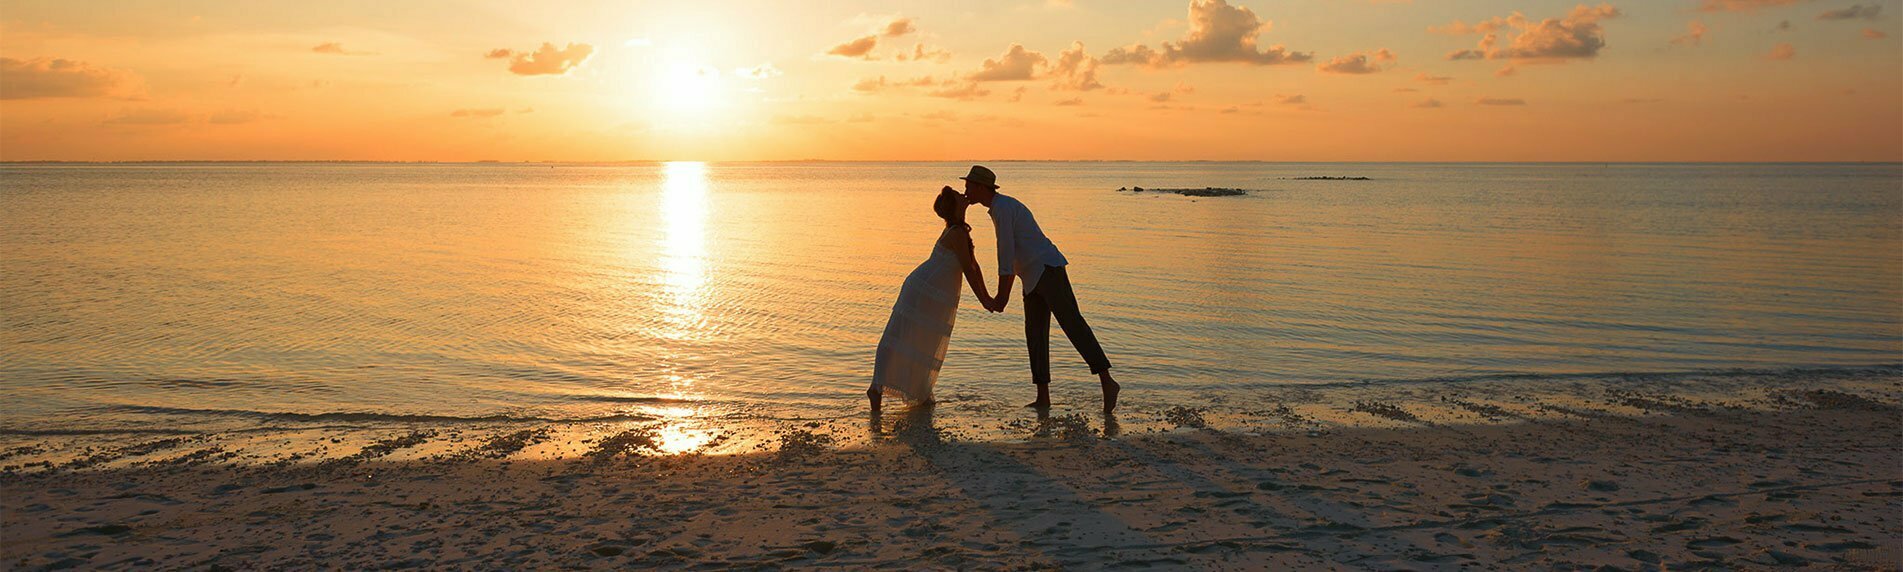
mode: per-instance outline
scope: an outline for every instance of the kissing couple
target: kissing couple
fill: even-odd
[[[1105,413],[1114,410],[1121,386],[1109,374],[1110,364],[1092,330],[1081,314],[1066,270],[1067,260],[1043,233],[1029,209],[1014,197],[999,193],[996,175],[984,166],[973,166],[965,177],[963,194],[946,185],[934,200],[933,209],[945,225],[928,258],[906,277],[876,352],[872,382],[866,393],[873,410],[879,410],[883,396],[890,394],[910,403],[928,403],[946,355],[962,293],[961,275],[983,307],[992,312],[1003,313],[1015,279],[1022,279],[1026,340],[1036,400],[1027,407],[1049,409],[1049,328],[1053,316],[1101,383]],[[973,202],[987,207],[996,233],[999,279],[996,296],[988,295],[964,213]]]

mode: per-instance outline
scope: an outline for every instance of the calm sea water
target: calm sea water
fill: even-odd
[[[859,410],[881,327],[906,273],[928,255],[941,226],[929,208],[936,190],[965,172],[965,164],[920,163],[665,164],[607,166],[359,164],[0,166],[0,375],[0,427],[67,428],[189,421],[196,416],[322,419],[613,418],[658,409],[727,417],[821,415]],[[1080,301],[1134,403],[1192,403],[1293,386],[1450,380],[1502,374],[1567,375],[1903,363],[1903,165],[1252,164],[1110,163],[994,163],[1005,192],[1025,201],[1069,259]],[[1003,316],[985,313],[967,294],[939,392],[1024,401],[1030,394],[1018,300]],[[1054,366],[1059,390],[1086,398],[1095,388],[1081,360],[1054,330]],[[1116,192],[1121,187],[1247,187],[1248,197],[1198,199]],[[995,281],[989,222],[973,207],[980,260]],[[1293,180],[1322,175],[1371,177],[1370,181]]]

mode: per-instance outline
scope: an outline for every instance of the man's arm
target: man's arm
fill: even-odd
[[[993,300],[993,306],[988,308],[995,312],[1002,313],[1008,304],[1010,291],[1014,281],[1014,275],[1010,274],[1002,274],[999,278],[999,283],[996,294]]]
[[[993,221],[997,237],[996,245],[999,261],[999,285],[996,291],[992,311],[1001,313],[1008,304],[1008,295],[1014,278],[1015,268],[1015,231],[1014,224],[1016,216],[1016,210],[1005,204],[1006,208]]]

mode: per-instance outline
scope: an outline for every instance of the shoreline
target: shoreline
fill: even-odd
[[[252,437],[245,446],[226,434],[67,450],[68,465],[22,469],[26,456],[7,450],[0,560],[20,569],[51,567],[500,566],[518,568],[623,566],[801,566],[1006,568],[1101,567],[1123,562],[1238,569],[1448,569],[1485,564],[1539,568],[1767,567],[1806,564],[1893,570],[1903,549],[1903,412],[1895,397],[1903,378],[1886,374],[1850,390],[1839,380],[1726,401],[1702,400],[1693,386],[1646,394],[1612,389],[1588,396],[1514,403],[1445,392],[1397,402],[1363,398],[1340,414],[1369,420],[1349,426],[1303,415],[1260,431],[1218,430],[1193,409],[1168,410],[1174,429],[1133,431],[1082,413],[994,420],[1019,429],[1021,440],[975,439],[955,419],[960,402],[836,421],[793,421],[746,431],[715,430],[685,452],[667,452],[691,426],[622,426],[587,434],[530,427],[481,432],[449,426],[385,431],[360,447],[320,430]],[[1499,422],[1455,422],[1442,410],[1500,417]]]

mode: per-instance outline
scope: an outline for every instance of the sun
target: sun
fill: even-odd
[[[718,68],[684,62],[676,62],[666,65],[661,69],[653,85],[654,102],[660,109],[673,116],[685,119],[705,119],[724,105],[723,79]]]

